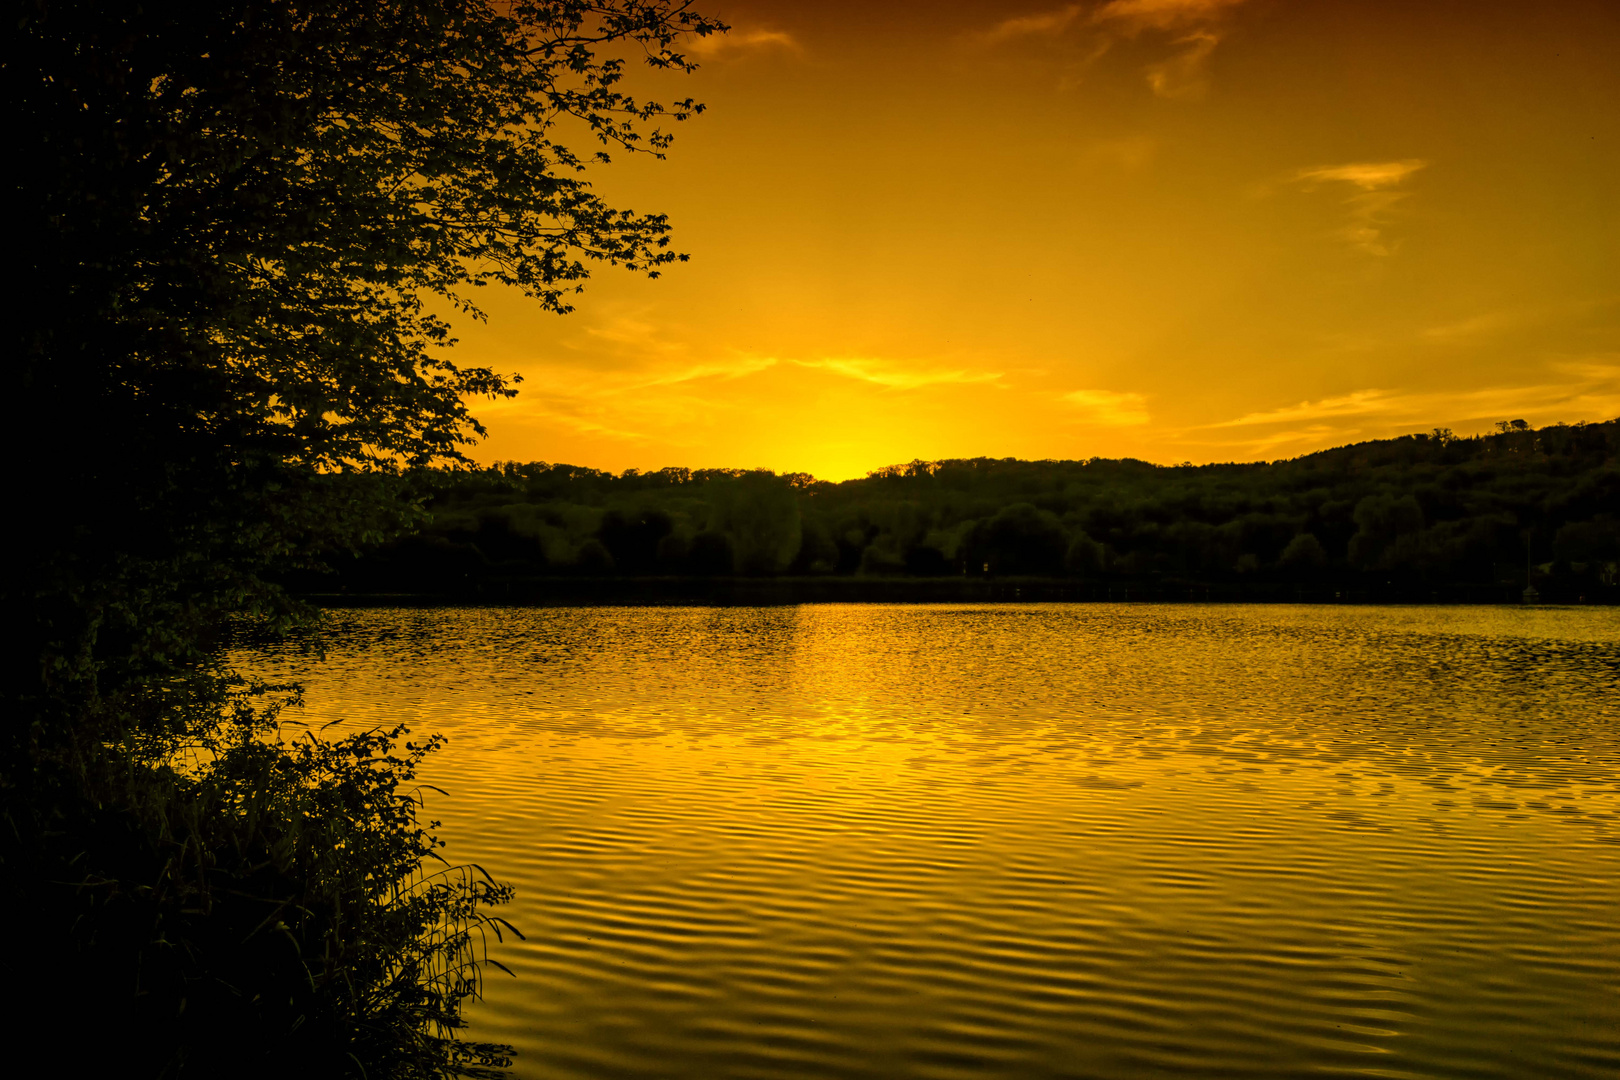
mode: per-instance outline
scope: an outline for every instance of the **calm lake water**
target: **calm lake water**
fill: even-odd
[[[423,777],[451,794],[429,799],[453,859],[477,861],[519,889],[508,916],[529,938],[494,952],[519,978],[491,970],[473,1036],[517,1046],[516,1077],[875,1078],[1212,1077],[1620,1077],[1620,610],[1272,606],[1095,605],[340,610],[324,660],[290,646],[236,655],[242,668],[304,679],[306,723],[408,724],[450,737]]]

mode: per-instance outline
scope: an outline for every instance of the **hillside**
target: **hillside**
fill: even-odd
[[[1034,461],[999,459],[913,461],[835,485],[803,475],[725,469],[610,473],[570,465],[502,463],[484,470],[415,473],[408,481],[432,516],[421,532],[292,584],[303,591],[328,594],[406,593],[468,598],[639,597],[705,595],[718,585],[793,579],[803,587],[793,595],[835,598],[1011,595],[946,583],[1022,581],[1029,596],[1297,599],[1516,600],[1528,577],[1549,601],[1614,602],[1620,555],[1620,420],[1534,429],[1515,421],[1486,436],[1459,439],[1444,431],[1350,445],[1274,463],[1159,466],[1136,460]]]

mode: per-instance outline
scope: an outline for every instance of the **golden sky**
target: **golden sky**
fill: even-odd
[[[593,183],[614,205],[670,214],[677,248],[692,255],[655,282],[601,267],[567,316],[541,314],[516,294],[487,297],[489,324],[457,323],[458,359],[524,375],[520,397],[476,409],[491,431],[475,458],[541,460],[604,468],[765,467],[839,480],[913,457],[1139,458],[1162,463],[1273,459],[1358,440],[1446,426],[1466,435],[1513,417],[1539,424],[1620,417],[1620,3],[1515,0],[1094,0],[1084,3],[713,0],[698,5],[734,27],[699,46],[700,71],[659,81],[667,97],[697,96],[710,110],[682,126],[667,161],[616,159]]]

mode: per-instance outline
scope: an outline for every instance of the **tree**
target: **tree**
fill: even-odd
[[[968,566],[988,565],[989,572],[997,574],[1053,574],[1061,571],[1069,542],[1056,516],[1021,501],[1005,506],[975,528],[969,542]]]
[[[1420,533],[1425,523],[1422,508],[1413,496],[1384,493],[1364,497],[1354,507],[1354,519],[1359,529],[1349,540],[1349,561],[1358,568],[1374,569],[1383,564],[1379,560],[1387,560],[1389,551],[1399,539]]]
[[[717,527],[730,536],[734,550],[735,570],[745,574],[773,574],[781,572],[793,562],[802,541],[801,517],[794,488],[789,480],[765,471],[752,471],[730,480],[713,483],[710,488],[715,520],[711,522],[711,528]]]
[[[1315,535],[1309,532],[1301,532],[1293,537],[1284,549],[1278,563],[1284,568],[1291,571],[1309,572],[1317,570],[1326,565],[1328,561],[1327,553]]]
[[[411,964],[355,947],[356,941],[438,941],[436,958],[464,971],[456,929],[505,894],[472,886],[413,894],[405,881],[432,848],[398,789],[421,752],[387,737],[328,745],[313,757],[274,741],[274,717],[210,657],[230,618],[307,618],[274,583],[276,575],[400,531],[418,515],[398,481],[413,466],[458,462],[480,429],[468,401],[513,394],[515,379],[450,360],[448,312],[477,319],[480,288],[512,286],[560,314],[597,262],[655,275],[675,259],[664,216],[612,208],[592,190],[586,169],[621,151],[663,154],[671,137],[660,125],[701,111],[691,100],[661,105],[625,89],[632,57],[660,70],[691,71],[681,41],[725,29],[679,0],[225,0],[213,5],[25,0],[10,22],[14,299],[9,356],[14,421],[7,429],[16,501],[33,513],[0,589],[10,629],[0,770],[0,897],[46,954],[13,953],[14,970],[127,986],[160,955],[175,989],[217,978],[224,963],[250,1009],[206,1021],[164,1000],[158,1042],[129,1049],[124,1071],[195,1069],[199,1045],[324,1048],[323,1075],[346,1053],[367,1054],[394,1075],[438,1074],[470,1062],[441,1039],[470,983],[400,991]],[[264,916],[263,902],[285,905],[294,954],[250,965],[230,951]],[[301,841],[309,804],[388,842],[325,847]],[[307,983],[312,1023],[267,1009]],[[195,770],[172,767],[187,748],[206,752]],[[257,792],[288,794],[247,814]],[[277,1074],[298,1068],[283,1052]]]
[[[663,154],[671,135],[656,124],[694,115],[699,104],[647,102],[625,90],[626,59],[601,50],[624,45],[656,69],[692,70],[680,40],[724,29],[678,0],[412,0],[392,5],[349,0],[120,5],[35,0],[24,7],[11,54],[15,154],[14,259],[21,269],[13,354],[21,417],[11,445],[30,500],[52,508],[27,562],[52,567],[56,594],[105,578],[112,546],[162,568],[177,596],[220,590],[226,607],[264,601],[260,570],[364,539],[399,522],[376,513],[330,515],[316,475],[461,460],[462,447],[482,433],[468,400],[514,393],[511,378],[449,360],[450,328],[430,304],[479,319],[478,289],[495,283],[522,289],[544,308],[564,313],[594,260],[653,274],[675,259],[665,216],[612,208],[594,192],[583,170],[618,150]],[[57,627],[46,647],[66,656],[88,649],[95,629]],[[243,571],[232,583],[211,581],[226,564]]]

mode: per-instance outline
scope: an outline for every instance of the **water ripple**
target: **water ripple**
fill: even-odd
[[[451,738],[424,778],[452,793],[429,803],[457,857],[479,861],[520,889],[511,917],[529,937],[497,954],[519,977],[494,976],[473,1015],[476,1035],[518,1046],[518,1077],[989,1078],[1210,1076],[1595,1077],[1620,1072],[1620,612],[1590,609],[1255,607],[1122,605],[828,606],[756,609],[342,610],[324,658],[296,644],[236,655],[253,673],[304,680],[307,722],[369,726],[404,721]]]

